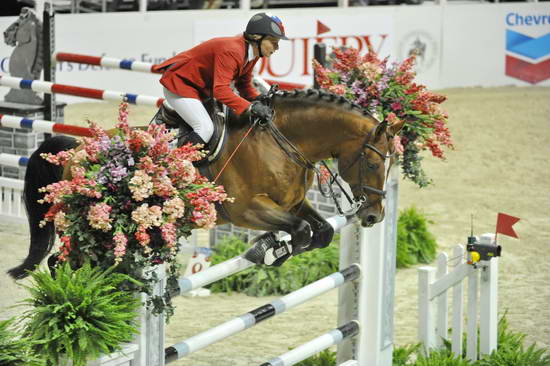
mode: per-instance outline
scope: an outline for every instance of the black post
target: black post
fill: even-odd
[[[45,2],[43,16],[43,50],[44,72],[44,81],[55,83],[55,69],[52,65],[52,61],[51,59],[53,51],[55,47],[55,20],[53,8],[49,2]],[[50,121],[57,122],[57,111],[55,98],[55,94],[50,94],[44,93],[44,119]],[[45,134],[45,138],[51,137],[51,134]]]
[[[314,46],[314,59],[317,60],[324,68],[326,65],[326,44],[322,43],[316,43]],[[319,89],[319,86],[317,82],[315,72],[314,73],[313,88],[315,89]]]

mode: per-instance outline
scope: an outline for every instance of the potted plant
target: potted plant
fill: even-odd
[[[54,277],[49,271],[40,270],[32,273],[32,284],[25,287],[31,295],[20,304],[28,306],[19,320],[22,336],[29,342],[32,353],[49,365],[66,365],[69,361],[75,366],[84,366],[88,360],[97,359],[100,355],[121,351],[123,343],[130,342],[137,331],[137,316],[141,307],[141,302],[133,293],[119,290],[120,285],[126,282],[139,283],[127,275],[115,272],[113,267],[107,270],[92,266],[87,262],[76,270],[67,263],[57,266]]]
[[[127,103],[122,103],[119,112],[119,122],[114,130],[108,133],[91,122],[92,138],[84,138],[80,148],[54,154],[42,154],[52,164],[64,165],[70,170],[71,178],[47,186],[42,189],[45,193],[43,201],[52,204],[44,219],[53,223],[62,244],[58,253],[59,261],[67,261],[74,266],[80,266],[85,258],[90,258],[93,265],[105,268],[116,266],[115,271],[127,274],[140,282],[139,287],[131,282],[121,282],[120,289],[149,295],[147,304],[154,314],[165,314],[167,319],[174,313],[170,295],[173,287],[177,287],[178,271],[176,259],[179,250],[178,237],[189,237],[193,228],[210,228],[215,225],[216,213],[214,204],[228,199],[222,187],[211,183],[197,172],[192,163],[204,157],[199,147],[188,144],[174,149],[169,145],[176,135],[163,126],[152,124],[146,130],[129,128],[127,120]],[[166,264],[167,278],[167,289],[161,294],[154,294],[153,289],[158,280],[154,270],[157,264]]]

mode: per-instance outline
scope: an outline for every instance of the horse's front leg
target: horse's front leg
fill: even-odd
[[[275,257],[274,265],[279,265],[295,253],[300,253],[304,251],[310,246],[312,233],[311,226],[307,220],[288,212],[266,195],[258,195],[253,198],[251,206],[246,210],[243,216],[247,223],[257,228],[268,231],[285,231],[291,235],[290,248],[284,243],[276,241],[273,234],[268,233],[254,239],[254,250],[249,251],[248,259],[256,263],[262,258],[261,263],[272,264],[263,260],[262,253],[274,249]]]
[[[316,211],[308,200],[304,199],[302,203],[298,205],[292,210],[297,216],[302,218],[309,223],[313,234],[311,240],[311,244],[305,250],[310,250],[318,248],[323,248],[327,246],[331,243],[334,233],[334,229],[330,223],[326,220]]]

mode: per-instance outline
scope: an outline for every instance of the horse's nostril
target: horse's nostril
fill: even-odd
[[[368,215],[367,217],[367,221],[369,224],[373,224],[376,223],[376,219],[377,219],[376,215]]]

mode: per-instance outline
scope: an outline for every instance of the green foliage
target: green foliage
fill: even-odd
[[[548,354],[549,349],[539,348],[533,343],[525,350],[524,342],[526,335],[522,333],[510,331],[508,323],[504,316],[499,320],[498,343],[498,352],[494,352],[490,355],[485,357],[476,364],[476,366],[550,366],[550,354]]]
[[[393,353],[393,366],[407,366],[407,363],[411,356],[419,352],[420,350],[421,344],[415,344],[413,345],[407,345],[402,347],[398,347],[394,348]]]
[[[112,268],[106,271],[96,267],[92,268],[88,263],[75,271],[66,263],[56,269],[55,278],[47,271],[36,271],[32,274],[33,286],[25,286],[32,296],[22,301],[31,307],[25,311],[21,320],[23,330],[22,334],[31,342],[33,352],[52,365],[60,365],[64,357],[73,361],[74,366],[86,365],[86,361],[99,357],[101,353],[107,354],[121,350],[121,343],[132,341],[133,334],[137,333],[136,320],[141,304],[138,298],[132,292],[119,291],[119,285],[126,281],[137,282],[126,275],[113,272]]]
[[[329,349],[326,349],[315,355],[307,359],[296,364],[298,366],[329,366],[336,365],[336,352]]]
[[[42,361],[31,352],[31,344],[28,340],[17,335],[16,330],[13,329],[14,319],[9,319],[4,321],[0,321],[0,365],[7,366],[41,366],[46,364]]]
[[[242,292],[250,296],[262,296],[287,294],[338,270],[339,251],[338,247],[339,235],[335,235],[332,243],[328,247],[304,253],[290,259],[281,267],[256,266],[216,282],[208,287],[214,292]],[[248,245],[237,238],[233,237],[225,240],[217,247],[212,259],[213,266],[243,253],[248,249]]]
[[[405,268],[418,263],[429,263],[434,260],[436,255],[437,243],[434,236],[428,231],[428,223],[431,223],[422,212],[419,212],[414,206],[401,212],[399,216],[397,227],[397,268]]]

